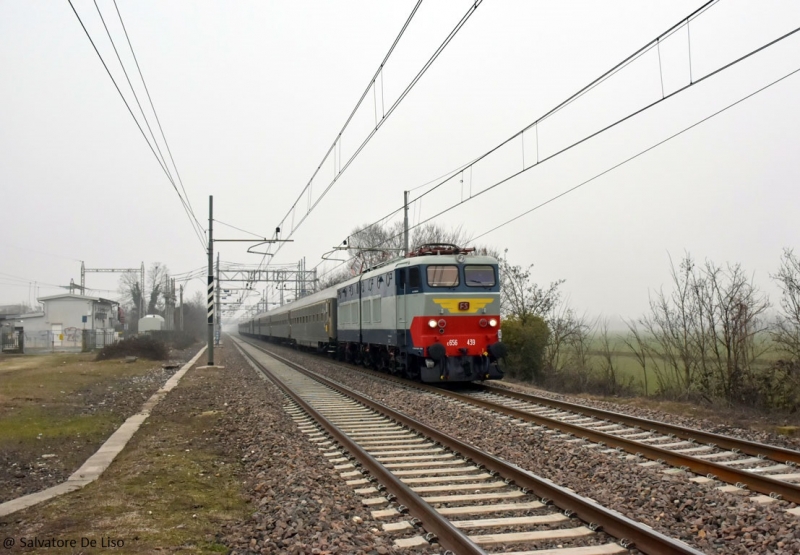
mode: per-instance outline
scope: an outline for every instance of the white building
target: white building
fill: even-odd
[[[114,326],[118,323],[117,302],[101,298],[67,293],[37,299],[43,306],[42,312],[16,316],[15,329],[21,328],[24,341],[24,352],[63,351],[79,352],[85,349],[100,348],[117,340]]]

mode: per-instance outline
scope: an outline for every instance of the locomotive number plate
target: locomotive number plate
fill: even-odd
[[[470,306],[470,303],[468,302],[459,302],[458,307],[459,311],[465,311],[469,310]]]

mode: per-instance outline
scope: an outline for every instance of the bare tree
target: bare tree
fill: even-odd
[[[377,225],[366,225],[355,228],[351,233],[346,242],[348,252],[352,259],[348,266],[352,276],[356,275],[380,263],[402,255],[403,242],[402,235],[402,222],[396,222],[387,226]]]
[[[324,274],[317,279],[315,291],[320,291],[332,287],[349,279],[353,275],[349,268],[350,267],[342,267]]]
[[[544,356],[545,368],[550,371],[557,373],[564,369],[568,361],[568,347],[575,336],[580,333],[581,329],[584,324],[565,300],[560,300],[551,306],[545,318],[550,334]]]
[[[599,330],[601,353],[601,369],[607,394],[615,394],[618,389],[618,381],[616,361],[616,352],[618,348],[618,340],[613,339],[609,331],[609,322],[608,318],[603,318],[599,324]]]
[[[783,252],[780,269],[776,275],[771,276],[778,284],[782,292],[780,303],[780,310],[774,327],[771,334],[774,341],[794,362],[800,361],[800,257],[796,256],[791,249],[786,248]]]
[[[687,254],[677,270],[671,261],[671,275],[674,289],[671,295],[666,295],[663,290],[650,297],[650,314],[640,319],[640,323],[653,340],[651,347],[661,392],[670,395],[687,396],[692,387],[699,362],[693,339],[693,333],[697,327],[697,308],[691,291],[695,265],[691,256]]]
[[[531,281],[532,264],[525,268],[518,266],[512,266],[507,259],[508,250],[506,248],[505,257],[500,260],[501,290],[501,309],[504,314],[517,318],[524,325],[534,316],[544,318],[553,311],[554,307],[558,304],[561,295],[559,289],[565,280],[562,279],[552,283],[546,289]]]
[[[566,340],[566,344],[568,348],[568,366],[572,371],[572,375],[579,380],[578,389],[583,390],[588,385],[589,379],[594,369],[592,362],[592,348],[596,333],[598,320],[589,321],[585,315],[573,319],[572,324],[572,332]]]
[[[642,369],[644,388],[644,395],[648,396],[649,392],[647,370],[647,361],[649,356],[647,343],[642,333],[639,329],[637,323],[633,321],[624,320],[629,331],[628,335],[622,338],[623,343],[633,352],[634,356]]]
[[[756,337],[767,329],[762,317],[769,306],[766,296],[760,292],[739,264],[730,265],[724,270],[708,260],[703,270],[705,288],[698,287],[696,294],[705,318],[705,325],[700,328],[704,349],[699,352],[705,365],[708,360],[715,378],[715,392],[730,401],[741,400],[746,384],[752,376],[753,363],[764,351],[756,342]]]
[[[350,259],[345,269],[331,274],[325,284],[334,285],[379,264],[404,255],[403,232],[403,225],[401,221],[386,225],[366,225],[355,228],[345,242]],[[450,230],[431,222],[412,230],[410,241],[411,250],[424,244],[437,243],[453,244],[457,246],[462,246],[468,243],[470,238],[460,226]],[[488,247],[482,247],[485,253]]]
[[[6,305],[0,306],[0,315],[12,315],[23,314],[37,311],[26,301],[22,301],[16,304]]]
[[[163,291],[165,277],[168,273],[167,266],[159,262],[155,262],[150,267],[146,276],[146,284],[143,291],[138,273],[125,273],[120,277],[119,290],[122,298],[121,302],[125,307],[125,311],[134,327],[138,321],[143,315],[138,314],[141,304],[142,294],[146,302],[146,314],[157,314],[163,311],[164,307]]]
[[[709,260],[699,269],[687,253],[677,270],[672,265],[673,291],[668,297],[662,290],[650,300],[650,314],[640,319],[640,323],[653,340],[649,348],[662,392],[686,396],[693,392],[699,393],[707,398],[720,397],[730,402],[741,401],[748,383],[752,382],[754,362],[766,349],[757,342],[758,335],[766,330],[762,316],[769,306],[768,300],[757,288],[738,263],[721,268]]]

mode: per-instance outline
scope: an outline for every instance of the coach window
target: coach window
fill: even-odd
[[[434,287],[456,287],[459,283],[459,274],[457,266],[445,265],[432,265],[427,267],[427,281],[429,286]]]
[[[479,287],[495,286],[496,281],[494,267],[487,265],[467,265],[464,269],[466,286]]]

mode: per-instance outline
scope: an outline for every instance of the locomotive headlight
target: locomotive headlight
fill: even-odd
[[[486,327],[487,325],[487,320],[484,318],[482,318],[479,322],[480,327]]]
[[[437,321],[434,319],[430,319],[432,320],[429,320],[428,324],[430,328],[435,328],[437,325]]]
[[[496,327],[498,322],[497,321],[497,320],[493,318],[489,320],[489,325],[492,327]]]
[[[440,319],[438,322],[438,326],[441,328],[443,328],[446,326],[446,322],[444,319]]]

